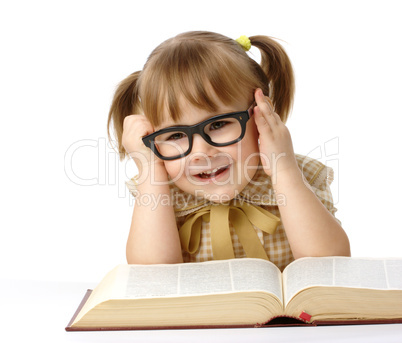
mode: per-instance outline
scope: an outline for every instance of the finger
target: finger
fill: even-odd
[[[265,119],[270,126],[272,130],[275,130],[278,123],[277,119],[274,115],[274,113],[271,106],[269,102],[269,98],[264,96],[261,91],[261,94],[256,95],[256,98],[257,106],[254,108],[255,112],[259,110],[261,114]],[[263,124],[262,120],[256,120]]]
[[[153,126],[152,125],[146,117],[139,115],[133,114],[135,115],[130,115],[126,117],[125,118],[123,124],[123,131],[137,133],[141,137],[151,133],[154,132]]]
[[[276,120],[276,122],[277,124],[282,123],[282,120],[279,115],[275,112],[273,112],[273,115]]]
[[[133,120],[133,115],[128,115],[130,116],[126,116],[123,121],[123,130],[127,130],[130,125],[131,127],[132,118]]]
[[[143,116],[139,122],[139,128],[141,131],[142,132],[141,137],[145,136],[154,132],[155,131],[152,125],[148,119],[144,117]]]
[[[255,98],[257,105],[262,111],[262,112],[266,117],[268,121],[272,124],[277,124],[277,117],[273,115],[275,113],[273,109],[272,102],[270,98],[264,95],[261,89],[257,89],[255,93]]]
[[[259,133],[262,134],[272,134],[272,129],[268,119],[267,120],[267,116],[264,116],[264,115],[259,107],[255,107],[254,110],[254,119]]]
[[[139,119],[139,116],[135,114],[131,115],[129,115],[124,118],[123,125],[123,130],[130,130],[134,128],[139,125],[142,121],[140,117]]]

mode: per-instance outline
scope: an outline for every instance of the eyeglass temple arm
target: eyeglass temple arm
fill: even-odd
[[[250,118],[252,116],[254,112],[253,110],[256,105],[257,107],[257,104],[255,100],[248,109],[247,111],[249,115]]]

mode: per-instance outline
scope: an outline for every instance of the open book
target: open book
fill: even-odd
[[[278,318],[283,318],[289,322],[291,318],[298,319],[300,323],[320,324],[376,322],[402,322],[402,259],[372,259],[337,257],[324,257],[322,258],[305,258],[297,260],[288,265],[282,273],[273,263],[264,260],[247,258],[218,261],[164,265],[120,265],[111,271],[92,292],[88,291],[76,313],[66,328],[67,331],[84,330],[111,330],[157,328],[245,327],[264,326],[278,323]]]

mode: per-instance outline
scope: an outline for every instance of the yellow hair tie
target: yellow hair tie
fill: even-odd
[[[251,47],[251,43],[249,38],[247,36],[243,35],[236,39],[236,42],[240,44],[244,51],[249,51]]]

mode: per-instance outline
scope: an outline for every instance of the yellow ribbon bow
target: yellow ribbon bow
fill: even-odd
[[[247,257],[260,258],[268,260],[268,257],[263,246],[260,241],[253,225],[265,232],[271,234],[275,231],[280,221],[280,219],[268,211],[254,205],[244,202],[238,205],[233,200],[228,204],[209,205],[187,216],[186,220],[179,230],[180,241],[183,249],[192,255],[198,250],[200,242],[201,236],[202,221],[210,221],[212,250],[214,259],[217,260],[235,258],[232,243],[229,224],[230,220],[247,256]]]

